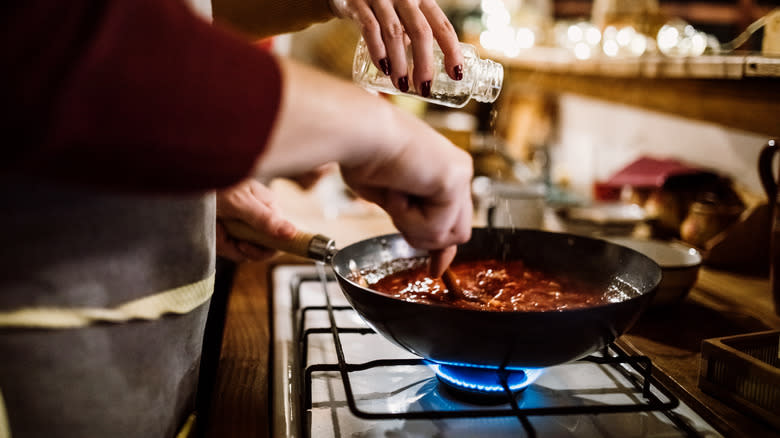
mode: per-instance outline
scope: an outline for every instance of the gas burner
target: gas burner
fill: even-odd
[[[433,369],[438,379],[453,396],[472,402],[480,404],[487,404],[502,403],[507,401],[507,396],[503,381],[505,381],[512,394],[517,394],[535,381],[542,373],[544,369],[501,369],[463,364],[459,365],[444,364],[430,362],[429,366]]]
[[[543,369],[544,376],[534,382],[542,370],[514,370],[502,379],[497,368],[462,367],[459,363],[435,364],[412,356],[370,330],[354,312],[334,280],[323,285],[315,267],[306,265],[277,267],[273,272],[274,390],[274,424],[271,436],[319,437],[412,435],[419,436],[586,436],[591,437],[636,435],[669,436],[719,436],[716,431],[653,378],[649,359],[627,354],[614,345],[609,346],[598,356],[584,358],[573,363]],[[447,378],[490,390],[488,397],[469,395],[472,390],[448,389]],[[511,387],[515,394],[506,393],[503,382]],[[442,368],[444,373],[433,379],[434,371]],[[526,392],[519,388],[533,384]],[[326,295],[332,302],[328,309]],[[475,380],[473,374],[484,374]]]

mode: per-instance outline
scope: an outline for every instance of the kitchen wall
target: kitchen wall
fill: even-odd
[[[573,95],[564,93],[560,98],[558,132],[552,143],[553,175],[554,180],[568,179],[577,194],[590,198],[592,182],[606,179],[612,174],[641,155],[646,155],[658,158],[675,158],[691,163],[717,170],[731,177],[748,191],[757,194],[763,193],[756,169],[759,152],[769,138],[763,135],[726,128],[717,125]]]

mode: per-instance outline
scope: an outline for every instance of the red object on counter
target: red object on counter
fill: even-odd
[[[621,187],[615,187],[604,182],[595,182],[593,186],[593,196],[594,200],[599,201],[617,201],[620,199],[621,191]]]
[[[641,157],[619,171],[601,185],[605,187],[615,188],[619,191],[622,187],[629,186],[635,188],[659,188],[663,186],[669,178],[681,176],[705,174],[711,174],[711,172],[701,168],[691,166],[674,159],[658,159],[646,157]]]
[[[649,192],[662,188],[677,185],[694,185],[717,178],[716,174],[708,170],[692,166],[675,159],[660,159],[645,157],[641,157],[617,172],[605,181],[595,182],[593,188],[593,198],[599,201],[616,201],[622,198],[624,188]]]

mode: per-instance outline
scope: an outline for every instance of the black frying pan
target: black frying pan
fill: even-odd
[[[425,256],[427,252],[411,248],[400,234],[390,234],[361,241],[334,252],[331,263],[339,283],[349,302],[371,327],[391,341],[417,355],[436,362],[504,367],[546,367],[575,360],[594,352],[613,341],[631,327],[650,302],[661,279],[661,268],[649,258],[631,249],[601,240],[568,234],[524,229],[489,229],[475,228],[470,241],[458,247],[456,261],[487,259],[522,259],[526,265],[553,275],[562,275],[582,280],[602,288],[605,292],[623,283],[634,289],[633,295],[622,301],[591,307],[550,312],[505,312],[462,309],[441,304],[413,303],[394,298],[361,286],[362,280],[354,275],[355,265],[361,272],[374,271],[396,259]]]

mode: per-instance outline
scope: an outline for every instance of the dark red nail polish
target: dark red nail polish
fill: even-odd
[[[454,78],[457,80],[462,80],[463,78],[463,69],[462,65],[457,65],[453,68],[454,74]]]
[[[407,92],[409,90],[408,79],[408,78],[409,77],[405,76],[398,79],[398,86],[399,90],[403,92]]]
[[[425,81],[421,83],[421,87],[420,91],[422,97],[428,97],[430,96],[431,88],[431,81],[429,80],[430,81]]]
[[[390,74],[390,63],[388,58],[384,58],[380,60],[379,61],[379,65],[384,74],[389,76]]]

